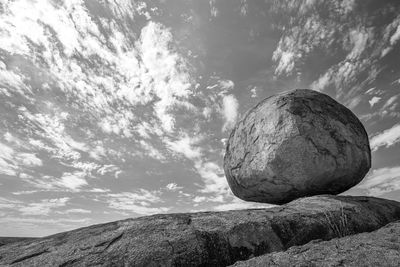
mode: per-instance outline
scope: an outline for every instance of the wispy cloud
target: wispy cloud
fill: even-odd
[[[223,169],[219,165],[214,162],[196,162],[195,167],[199,174],[202,178],[205,184],[204,188],[201,189],[201,192],[206,193],[210,193],[217,194],[223,197],[227,195],[230,189],[227,183]]]
[[[221,211],[229,210],[248,209],[253,209],[270,208],[276,206],[271,204],[261,203],[249,202],[241,200],[237,198],[233,198],[232,201],[228,202],[227,203],[218,205],[214,207],[214,210]]]
[[[14,200],[10,200],[5,198],[0,199],[0,209],[11,209],[17,211],[22,215],[49,215],[53,210],[61,207],[65,207],[67,202],[69,201],[69,198],[65,197],[64,198],[46,199],[41,200],[40,202],[24,203],[21,201]]]
[[[80,171],[76,171],[74,172],[65,172],[59,177],[57,177],[46,175],[39,177],[34,177],[30,175],[24,173],[20,173],[19,177],[24,181],[32,186],[37,189],[44,191],[50,191],[73,192],[78,192],[82,191],[82,188],[88,186],[88,182],[87,182],[86,178],[88,174],[84,172]]]
[[[361,184],[356,187],[364,189],[371,195],[375,196],[379,196],[385,193],[396,190],[400,189],[400,166],[395,166],[393,167],[387,167],[373,170],[364,180]]]
[[[92,212],[91,210],[76,208],[74,209],[70,209],[64,210],[61,212],[59,213],[66,214],[88,214]]]
[[[379,149],[381,147],[388,147],[392,146],[397,143],[400,142],[400,124],[397,124],[392,127],[393,128],[387,129],[379,133],[372,137],[370,142],[372,150],[375,151]]]
[[[67,201],[69,201],[69,198],[59,198],[57,199],[45,199],[40,202],[36,203],[30,203],[26,206],[20,207],[18,209],[22,214],[23,215],[49,215],[52,210],[58,208],[66,206]]]
[[[108,194],[105,200],[108,204],[110,208],[129,212],[141,215],[148,215],[157,213],[166,212],[171,208],[168,207],[162,207],[159,205],[155,206],[152,204],[158,204],[164,202],[160,197],[160,191],[150,191],[143,189],[141,189],[135,192],[126,192],[114,194]]]
[[[370,106],[372,107],[376,104],[381,100],[381,97],[373,96],[375,97],[372,97],[369,101]]]
[[[11,176],[16,176],[18,172],[21,172],[28,168],[42,166],[43,164],[42,160],[37,157],[36,154],[15,151],[13,148],[4,144],[0,143],[0,173]]]
[[[202,153],[202,149],[198,144],[200,140],[201,142],[201,137],[190,137],[189,135],[185,134],[176,140],[172,140],[168,139],[164,141],[169,149],[174,152],[178,154],[184,155],[187,158],[191,160],[198,160],[203,155]]]
[[[175,183],[170,183],[166,185],[166,189],[168,189],[170,191],[176,191],[184,188],[181,186],[179,186]]]

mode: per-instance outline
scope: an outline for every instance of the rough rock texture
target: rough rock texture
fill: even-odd
[[[0,247],[0,266],[11,264],[13,266],[156,266],[226,266],[241,260],[271,252],[284,250],[291,246],[305,244],[314,239],[322,239],[326,240],[339,236],[343,233],[350,234],[376,230],[390,222],[400,219],[400,203],[376,198],[333,196],[326,195],[300,199],[283,206],[267,209],[240,210],[236,211],[157,215],[92,226],[39,239],[14,243]]]
[[[396,267],[400,266],[400,220],[371,233],[364,233],[326,241],[316,240],[302,246],[295,246],[284,252],[277,252],[261,256],[245,261],[238,262],[232,266],[238,267],[279,266],[337,266],[372,267],[381,266],[390,267],[388,266]]]
[[[224,170],[231,189],[236,196],[244,200],[277,204],[282,204],[301,197],[322,194],[337,194],[345,191],[360,182],[371,167],[371,156],[368,136],[362,124],[351,111],[328,96],[315,91],[303,89],[298,89],[267,98],[246,113],[234,128],[229,138],[224,159]]]
[[[32,240],[36,238],[19,237],[0,237],[0,246],[4,246],[3,245],[12,243],[21,241],[26,240]]]

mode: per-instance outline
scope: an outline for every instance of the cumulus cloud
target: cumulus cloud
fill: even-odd
[[[236,122],[238,115],[238,111],[239,105],[238,101],[234,95],[227,95],[223,97],[222,102],[222,113],[224,117],[225,121],[223,126],[221,130],[226,131],[232,128]]]
[[[392,146],[400,141],[400,124],[395,124],[392,128],[388,129],[385,130],[372,137],[370,141],[371,149],[374,151],[378,150],[381,147],[388,147]]]

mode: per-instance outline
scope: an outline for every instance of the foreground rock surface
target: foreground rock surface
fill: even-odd
[[[236,211],[157,215],[96,225],[35,240],[18,242],[0,247],[0,265],[25,266],[220,266],[232,265],[237,261],[272,252],[285,250],[292,246],[305,244],[312,240],[319,239],[327,240],[343,235],[375,230],[391,222],[400,219],[400,203],[376,198],[335,196],[326,195],[300,199],[283,206],[267,209],[240,210]],[[342,225],[342,217],[346,223]]]
[[[283,266],[287,267],[294,266],[335,266],[374,267],[378,266],[391,267],[396,267],[400,266],[400,220],[371,233],[366,233],[349,236],[328,241],[313,241],[305,245],[293,247],[284,252],[277,252],[261,256],[245,261],[238,262],[232,266],[239,267],[253,267],[276,266]]]
[[[323,194],[336,194],[344,192],[360,182],[371,167],[371,157],[368,136],[362,124],[351,111],[327,95],[312,90],[298,89],[267,98],[248,111],[236,125],[229,138],[224,159],[224,168],[227,179],[233,193],[238,197],[244,200],[277,204],[282,204],[301,197]]]

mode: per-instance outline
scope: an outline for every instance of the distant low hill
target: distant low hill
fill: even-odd
[[[22,241],[29,240],[33,240],[38,238],[24,237],[0,237],[0,246],[1,246],[12,243]]]

